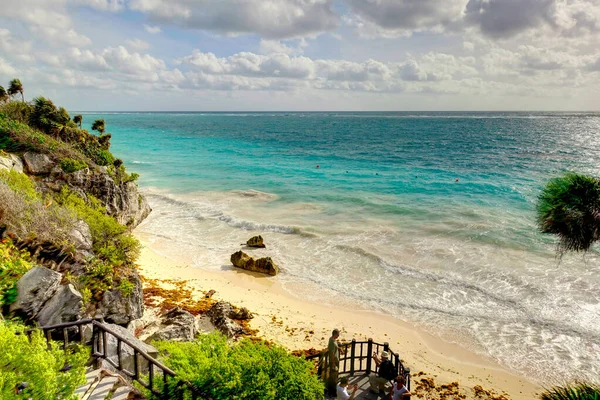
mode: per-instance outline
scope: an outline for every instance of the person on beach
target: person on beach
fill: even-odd
[[[329,339],[328,348],[328,356],[329,362],[327,366],[328,373],[327,386],[328,392],[333,396],[336,392],[336,387],[338,380],[338,376],[339,360],[340,356],[339,351],[339,347],[337,341],[340,335],[339,329],[335,329],[332,331],[332,335]]]
[[[392,400],[400,400],[411,397],[411,394],[406,387],[406,380],[401,374],[395,378],[394,384],[390,393]]]
[[[378,375],[371,375],[369,378],[370,387],[370,391],[374,393],[378,393],[385,392],[387,383],[395,379],[398,374],[396,368],[389,358],[389,353],[386,351],[382,351],[381,356],[379,356],[374,352],[372,357],[375,362],[378,369]]]
[[[349,386],[348,383],[349,382],[347,377],[342,377],[339,384],[337,386],[337,393],[336,400],[354,400],[358,386],[354,385]],[[349,394],[347,390],[350,389],[348,388],[352,389],[352,394]]]

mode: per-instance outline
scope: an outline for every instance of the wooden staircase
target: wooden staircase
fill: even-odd
[[[79,399],[84,400],[129,400],[130,394],[134,394],[134,389],[119,375],[108,371],[104,369],[89,370],[86,374],[86,383],[78,388],[74,393]]]

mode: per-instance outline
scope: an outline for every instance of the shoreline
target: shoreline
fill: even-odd
[[[447,342],[409,323],[371,311],[350,309],[339,305],[325,305],[296,297],[289,293],[278,279],[232,268],[219,271],[209,271],[189,266],[185,259],[174,260],[161,255],[149,245],[142,235],[136,234],[144,246],[138,262],[141,276],[148,279],[185,281],[200,298],[207,290],[215,290],[214,299],[226,301],[240,307],[247,307],[255,316],[250,322],[251,327],[258,330],[257,336],[281,345],[291,351],[325,348],[332,329],[337,328],[341,330],[340,341],[372,339],[377,342],[388,342],[392,350],[398,353],[406,366],[410,368],[413,389],[421,378],[432,378],[438,385],[457,382],[467,398],[476,398],[472,389],[479,385],[498,396],[505,394],[511,399],[530,399],[543,390],[539,385],[508,370],[492,359],[472,352],[456,344]]]

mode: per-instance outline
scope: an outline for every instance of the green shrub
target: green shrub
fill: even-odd
[[[0,181],[5,183],[15,192],[24,196],[28,201],[37,200],[41,200],[41,196],[36,190],[35,186],[33,182],[26,174],[18,172],[14,170],[8,171],[4,170],[0,170]]]
[[[88,352],[78,347],[73,351],[64,352],[58,343],[53,344],[52,350],[47,350],[47,342],[40,331],[35,331],[31,336],[31,340],[23,333],[24,327],[13,323],[0,321],[0,375],[0,396],[3,400],[22,399],[76,399],[73,394],[77,387],[85,382],[85,364],[88,358]],[[22,382],[27,382],[27,387],[20,393],[16,393],[16,389]],[[72,367],[66,372],[59,371],[67,365]],[[16,331],[22,332],[17,336]]]
[[[118,288],[125,297],[129,297],[132,294],[135,287],[134,283],[131,282],[128,278],[124,277],[122,277],[119,283]]]
[[[32,108],[30,104],[18,101],[12,101],[0,105],[0,113],[4,114],[9,118],[19,122],[25,124],[29,123],[31,112],[32,114]]]
[[[245,339],[238,343],[230,344],[221,333],[214,333],[201,336],[193,343],[159,342],[155,344],[164,356],[164,363],[177,373],[179,377],[192,383],[216,400],[232,399],[265,400],[308,400],[323,399],[324,387],[314,372],[312,364],[303,359],[291,355],[283,348],[250,341]],[[146,393],[153,400],[156,396]]]
[[[26,251],[22,251],[15,247],[10,240],[0,241],[0,305],[4,306],[12,304],[16,299],[17,293],[17,289],[16,285],[18,280],[33,266],[31,262],[29,253]]]
[[[60,161],[60,163],[61,167],[64,172],[69,173],[75,172],[84,169],[84,168],[88,168],[88,165],[84,162],[77,160],[76,160],[69,158],[65,158]]]
[[[32,126],[41,130],[47,134],[51,134],[55,135],[70,121],[70,117],[64,108],[57,108],[52,101],[41,96],[33,99],[33,108],[29,122]]]
[[[563,387],[554,387],[541,394],[540,400],[600,400],[600,386],[589,383],[578,382],[576,383],[567,385]]]

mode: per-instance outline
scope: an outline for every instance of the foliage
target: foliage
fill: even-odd
[[[26,174],[17,172],[18,171],[12,170],[8,171],[4,170],[0,170],[0,181],[5,183],[14,191],[24,196],[26,200],[30,201],[41,200],[41,196],[36,190],[35,186],[33,182]]]
[[[30,119],[30,124],[48,134],[58,134],[64,126],[68,124],[70,118],[67,112],[64,108],[57,108],[52,101],[41,96],[33,99],[33,110]]]
[[[266,400],[270,399],[311,400],[323,398],[324,387],[314,373],[312,364],[303,359],[291,355],[283,348],[276,346],[269,346],[263,343],[255,343],[246,339],[234,344],[228,343],[226,337],[219,333],[213,333],[206,335],[202,335],[193,343],[163,342],[154,343],[165,356],[164,363],[176,372],[180,378],[193,384],[216,400],[233,399]],[[148,393],[149,399],[157,398]],[[173,384],[168,390],[175,390]]]
[[[16,285],[18,280],[33,266],[30,259],[28,251],[22,251],[15,247],[10,240],[0,241],[0,305],[10,305],[15,301],[17,294],[17,289]]]
[[[67,157],[68,158],[63,158],[60,162],[61,167],[64,172],[69,173],[75,172],[80,170],[83,169],[88,168],[88,166],[85,162],[77,160],[72,159]]]
[[[27,124],[29,120],[32,109],[31,105],[27,103],[11,101],[7,101],[6,103],[0,105],[0,113],[5,114],[9,118],[19,122]]]
[[[106,262],[96,257],[91,260],[85,267],[85,272],[79,277],[79,281],[76,285],[79,290],[88,289],[90,297],[100,298],[105,291],[112,289],[112,286],[114,279],[115,272],[113,266]]]
[[[116,221],[116,219],[106,214],[106,210],[99,200],[90,195],[87,196],[87,202],[77,194],[72,192],[64,185],[61,191],[56,197],[56,200],[65,207],[73,211],[88,224],[93,240],[93,249],[95,253],[103,259],[116,266],[127,265],[132,265],[139,255],[140,247],[139,241],[127,232],[127,228]]]
[[[104,119],[98,119],[93,122],[91,129],[97,131],[101,134],[103,134],[105,131],[105,123]]]
[[[540,400],[600,400],[600,386],[592,384],[579,382],[561,387],[554,387],[541,394]]]
[[[77,114],[79,115],[75,115],[72,120],[73,120],[74,123],[78,125],[80,129],[81,129],[83,118],[81,114]]]
[[[0,102],[4,102],[8,101],[8,94],[4,87],[0,85]]]
[[[85,366],[88,356],[87,351],[78,347],[71,351],[64,351],[58,343],[53,344],[52,350],[47,350],[47,343],[42,332],[35,330],[31,336],[31,341],[26,335],[22,333],[25,328],[21,325],[0,321],[0,382],[0,398],[5,400],[22,399],[75,399],[74,392],[80,384],[85,383]],[[24,382],[28,383],[27,387],[17,394],[16,388]],[[66,372],[61,371],[66,365],[71,367]]]
[[[118,288],[125,297],[129,297],[132,294],[135,287],[134,283],[125,277],[122,277],[119,283]]]
[[[34,237],[40,241],[51,242],[64,249],[71,249],[73,245],[70,232],[77,222],[73,212],[64,208],[52,201],[50,197],[43,198],[41,194],[36,191],[33,183],[26,175],[14,171],[0,171],[0,224],[5,224],[10,231],[22,239]]]
[[[543,233],[548,233],[557,235],[559,239],[559,248],[560,252],[569,251],[587,251],[600,237],[600,180],[593,177],[572,173],[568,173],[563,176],[550,180],[538,198],[537,209],[537,217],[539,228]]]
[[[23,86],[20,80],[16,78],[15,78],[9,82],[8,94],[11,96],[15,95],[18,93],[20,93],[22,97],[22,101],[24,102],[24,91]]]

